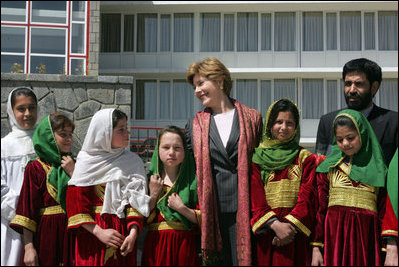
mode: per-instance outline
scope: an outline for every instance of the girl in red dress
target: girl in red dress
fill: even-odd
[[[114,109],[104,109],[99,111],[93,116],[82,148],[78,155],[75,171],[68,184],[67,199],[68,229],[70,233],[70,265],[84,266],[137,265],[136,255],[137,251],[136,242],[137,237],[142,228],[143,222],[143,216],[148,216],[149,212],[148,208],[150,197],[146,194],[147,186],[143,161],[132,152],[125,150],[129,143],[129,132],[127,128],[127,115],[121,111]]]
[[[197,186],[194,161],[192,154],[187,151],[184,134],[178,127],[173,126],[169,126],[160,131],[158,138],[158,143],[152,158],[150,170],[150,192],[151,198],[150,207],[152,211],[147,221],[148,226],[148,230],[144,245],[142,259],[142,264],[146,266],[191,266],[199,264],[198,249],[198,245],[200,214],[198,208]]]
[[[384,191],[387,169],[382,151],[378,141],[367,119],[360,113],[354,110],[347,109],[339,112],[334,121],[333,126],[335,137],[331,152],[317,168],[317,179],[319,203],[312,260],[312,265],[341,266],[360,266],[373,265],[378,266],[382,264],[381,254],[381,220],[385,205],[386,192]]]
[[[28,163],[24,173],[24,179],[17,207],[16,214],[10,224],[11,227],[23,235],[24,245],[24,257],[23,261],[25,265],[39,265],[56,266],[68,263],[65,253],[67,246],[66,232],[67,220],[65,210],[65,198],[68,181],[74,170],[74,162],[70,155],[70,151],[72,143],[72,133],[74,129],[74,123],[60,112],[54,112],[48,116],[44,117],[37,127],[33,135],[32,140],[38,158]]]
[[[251,173],[251,197],[252,215],[251,222],[252,230],[255,235],[256,264],[264,266],[275,266],[280,265],[287,266],[298,265],[302,266],[310,265],[311,257],[310,236],[313,231],[316,209],[315,201],[316,196],[315,172],[317,161],[317,157],[307,150],[299,145],[300,133],[299,120],[299,111],[295,104],[289,99],[281,99],[270,106],[266,115],[263,138],[258,148],[256,148],[252,158]]]

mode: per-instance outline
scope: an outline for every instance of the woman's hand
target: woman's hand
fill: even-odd
[[[324,266],[324,264],[323,255],[321,253],[319,248],[318,247],[314,247],[312,253],[312,259],[311,266]]]
[[[71,178],[74,171],[75,163],[73,159],[68,155],[69,156],[62,156],[61,162],[61,166]]]
[[[138,234],[138,229],[136,225],[133,225],[131,228],[129,235],[127,236],[123,242],[122,246],[120,248],[121,254],[122,256],[126,256],[132,251],[133,251]]]

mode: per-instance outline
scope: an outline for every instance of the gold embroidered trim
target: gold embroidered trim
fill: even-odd
[[[116,248],[112,247],[107,245],[105,254],[104,256],[104,260],[103,265],[105,266],[107,261],[108,261],[109,258],[113,257],[114,260],[118,259],[117,258],[116,252]]]
[[[289,214],[285,216],[286,219],[294,224],[295,224],[295,226],[299,228],[303,233],[309,237],[311,233],[311,231],[301,222],[296,218],[290,214]]]
[[[141,214],[135,209],[131,207],[130,207],[126,209],[126,215],[127,213],[126,217],[132,217],[130,216],[139,217],[143,217],[143,215]]]
[[[387,249],[385,248],[381,248],[382,253],[383,252],[387,252]]]
[[[93,208],[93,212],[96,213],[101,213],[102,211],[103,206],[94,206]]]
[[[324,247],[324,244],[319,242],[310,242],[310,244],[311,246]]]
[[[47,190],[51,197],[58,203],[59,203],[57,200],[57,190],[49,181],[48,177],[51,172],[53,167],[40,160],[40,158],[37,158],[37,160],[42,166],[46,174],[46,184]]]
[[[150,215],[147,220],[147,222],[148,224],[152,222],[156,216],[156,209],[153,209],[151,213],[150,214]]]
[[[384,230],[383,232],[382,230],[382,235],[393,235],[398,236],[398,231],[392,230]]]
[[[36,232],[37,228],[37,224],[36,222],[32,220],[27,217],[20,215],[15,215],[15,216],[12,220],[10,224],[13,224],[24,227],[33,232]]]
[[[56,205],[58,206],[51,206],[43,208],[40,211],[40,215],[48,215],[61,214],[65,214],[65,212],[60,205]]]
[[[102,184],[96,185],[94,187],[95,194],[103,201],[104,201],[105,189],[106,183]]]
[[[95,222],[93,218],[89,214],[85,214],[81,213],[82,214],[79,214],[72,216],[68,219],[68,227],[72,227],[81,224],[86,223],[90,223]]]
[[[266,222],[272,217],[276,215],[273,211],[269,211],[269,212],[262,216],[252,227],[253,234],[254,233],[256,233],[263,225]]]
[[[153,231],[170,230],[187,230],[183,223],[173,221],[169,221],[167,222],[163,222],[150,224],[148,227],[148,231]]]
[[[354,187],[350,188],[334,188],[330,191],[328,207],[333,206],[338,206],[355,207],[369,210],[373,212],[377,213],[377,207],[376,203],[377,199],[377,195],[375,193],[362,190],[358,190]]]
[[[198,226],[201,226],[202,224],[202,222],[201,211],[199,210],[194,209],[194,210],[196,217]]]

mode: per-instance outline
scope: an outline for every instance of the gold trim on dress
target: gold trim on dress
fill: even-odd
[[[182,223],[173,221],[166,221],[158,223],[153,223],[149,225],[148,226],[148,231],[152,231],[171,230],[187,230],[187,228]]]
[[[310,242],[310,245],[313,246],[320,247],[324,247],[324,244],[320,242]]]
[[[135,208],[131,207],[130,207],[126,209],[126,217],[143,217],[143,215],[138,212]]]
[[[311,233],[311,231],[300,221],[296,218],[290,214],[289,214],[285,216],[286,219],[292,223],[297,227],[306,235],[309,237]]]
[[[15,216],[10,223],[11,224],[13,224],[24,227],[33,232],[36,232],[37,228],[37,223],[29,218],[21,215],[15,215]]]
[[[346,173],[344,173],[348,170],[342,170],[342,165],[347,165],[343,162],[340,166],[341,170],[335,171],[330,171],[328,174],[328,178],[330,182],[329,189],[329,200],[328,207],[333,206],[338,206],[355,207],[369,210],[373,212],[377,213],[377,194],[378,192],[375,187],[361,183],[357,187],[353,186],[352,181]]]
[[[383,232],[382,230],[382,235],[391,235],[398,236],[398,231],[396,230],[397,231],[393,230],[384,230]]]
[[[46,163],[40,160],[40,158],[37,158],[37,160],[42,166],[46,174],[46,187],[48,192],[53,199],[58,203],[60,202],[58,201],[57,200],[57,188],[54,187],[49,181],[49,177],[48,177],[51,172],[53,168],[53,166],[50,166]]]
[[[104,184],[99,184],[94,186],[94,190],[96,195],[102,200],[100,201],[104,201],[105,189],[106,183],[102,183]]]
[[[91,215],[85,213],[81,213],[70,217],[68,220],[68,227],[72,227],[81,224],[86,223],[90,223],[95,222]]]
[[[271,217],[276,216],[275,212],[271,211],[269,211],[258,220],[252,227],[253,234],[254,233],[255,233],[262,227],[264,223],[268,221]]]
[[[51,206],[43,208],[40,211],[40,215],[50,215],[61,214],[65,214],[65,212],[60,205],[56,205],[58,206]]]
[[[195,213],[197,221],[198,226],[200,227],[202,223],[201,211],[199,210],[193,209],[193,210]]]
[[[93,212],[97,214],[97,213],[101,214],[103,206],[102,205],[100,206],[94,206],[93,208]]]

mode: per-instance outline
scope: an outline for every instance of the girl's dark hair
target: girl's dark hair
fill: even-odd
[[[170,125],[165,127],[161,130],[160,131],[158,135],[158,140],[161,140],[162,135],[169,132],[170,133],[174,133],[179,135],[182,140],[183,146],[186,151],[187,145],[185,135],[183,131],[178,127],[173,125]]]
[[[338,116],[334,121],[333,125],[334,135],[336,134],[336,130],[338,126],[347,126],[348,128],[352,130],[357,131],[356,125],[354,123],[349,117],[341,115],[342,116]]]
[[[118,121],[123,118],[126,118],[126,121],[128,117],[127,116],[124,112],[118,109],[115,109],[112,114],[112,122],[113,130],[117,125]]]
[[[11,104],[12,108],[14,108],[16,99],[16,97],[20,95],[24,95],[28,97],[32,97],[33,98],[36,105],[37,105],[37,98],[33,91],[30,88],[26,87],[20,87],[16,89],[12,92],[11,99]]]
[[[53,132],[58,130],[59,129],[63,129],[68,126],[72,128],[72,132],[73,130],[74,132],[75,126],[72,120],[71,120],[64,114],[60,112],[56,111],[50,114],[50,122]]]
[[[270,113],[269,118],[267,125],[267,130],[269,134],[269,136],[273,136],[271,134],[271,129],[273,126],[278,116],[279,112],[284,112],[289,111],[294,115],[295,125],[295,130],[298,126],[299,124],[299,112],[297,108],[294,103],[287,99],[282,99],[275,103]]]

